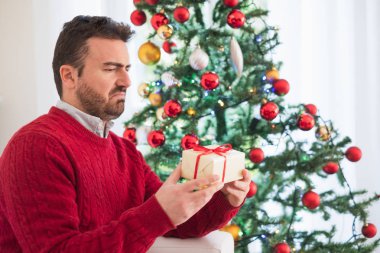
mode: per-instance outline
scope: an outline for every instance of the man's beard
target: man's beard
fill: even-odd
[[[98,117],[103,120],[106,121],[112,120],[117,118],[123,113],[125,100],[124,99],[120,99],[116,101],[111,101],[110,99],[107,103],[107,99],[103,97],[93,89],[83,82],[81,82],[76,94],[80,102],[86,113],[90,114],[90,115]],[[125,87],[117,87],[108,94],[109,98],[114,94],[119,92],[126,91]]]

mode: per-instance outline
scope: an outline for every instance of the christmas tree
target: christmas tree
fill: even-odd
[[[154,66],[155,78],[139,85],[138,93],[148,101],[146,107],[125,123],[124,138],[138,144],[135,130],[147,125],[151,128],[147,136],[150,149],[145,158],[155,172],[164,180],[178,164],[183,150],[192,148],[196,145],[231,144],[233,148],[246,154],[246,167],[252,175],[251,188],[246,201],[239,213],[224,229],[234,235],[236,252],[248,252],[248,244],[259,242],[261,252],[372,252],[380,243],[380,239],[367,241],[376,235],[376,226],[368,220],[367,207],[379,199],[379,195],[368,193],[364,190],[353,191],[344,174],[344,169],[341,163],[344,158],[352,162],[358,162],[362,155],[360,149],[351,145],[350,137],[341,137],[331,121],[324,120],[314,104],[289,105],[285,99],[290,87],[289,83],[278,74],[282,63],[272,61],[271,53],[279,44],[277,29],[267,24],[265,18],[269,13],[252,0],[218,0],[211,4],[205,0],[180,1],[176,0],[134,0],[136,10],[131,13],[131,22],[136,26],[144,26],[152,31],[138,50],[139,59],[145,64]],[[332,238],[338,232],[330,217],[334,213],[350,215],[352,222],[352,235],[343,241],[336,241]],[[303,229],[298,226],[303,221],[305,212],[317,216],[330,225],[329,229]],[[321,191],[318,186],[320,179],[336,176],[340,192],[333,189]],[[212,14],[208,23],[206,18],[210,9]],[[205,11],[206,3],[209,8]]]

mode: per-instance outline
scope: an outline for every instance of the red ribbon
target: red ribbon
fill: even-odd
[[[193,147],[193,150],[196,151],[201,151],[204,153],[199,154],[196,161],[194,173],[194,179],[196,179],[197,178],[198,170],[199,163],[201,156],[211,154],[213,153],[224,157],[224,166],[223,171],[222,182],[224,182],[226,166],[226,163],[227,159],[225,153],[232,149],[232,145],[230,144],[224,144],[222,145],[217,147],[213,149],[210,149],[203,146],[197,145]]]

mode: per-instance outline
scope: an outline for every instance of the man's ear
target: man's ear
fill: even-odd
[[[60,74],[62,82],[62,86],[68,89],[72,89],[76,87],[78,79],[78,74],[77,69],[70,65],[62,65],[60,68]]]

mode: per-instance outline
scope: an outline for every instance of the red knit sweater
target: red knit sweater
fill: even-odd
[[[155,198],[154,194],[162,184],[159,179],[151,170],[133,144],[110,132],[108,138],[101,138],[89,131],[69,115],[54,106],[48,114],[40,117],[17,132],[6,147],[0,159],[0,252],[71,252],[146,252],[157,237],[165,234],[184,238],[204,235],[222,226],[236,214],[238,209],[229,205],[222,193],[218,192],[204,208],[185,223],[175,228]]]

